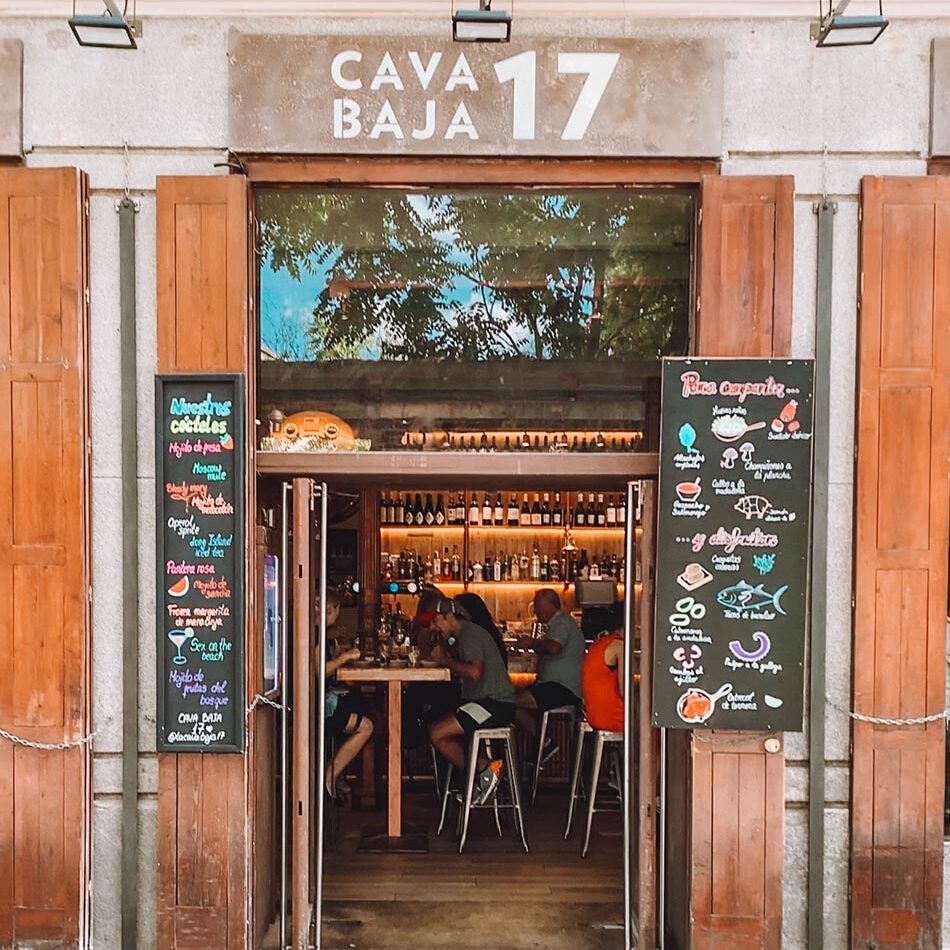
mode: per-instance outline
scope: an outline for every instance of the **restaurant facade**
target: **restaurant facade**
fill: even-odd
[[[323,867],[325,807],[309,783],[323,756],[322,721],[298,718],[325,696],[309,634],[326,635],[326,586],[343,585],[343,611],[366,642],[388,616],[412,615],[417,579],[478,591],[512,630],[526,620],[520,561],[581,613],[579,548],[587,578],[613,581],[634,657],[627,721],[616,946],[935,948],[945,945],[944,794],[950,480],[950,12],[938,3],[893,0],[888,28],[873,46],[818,49],[809,33],[812,3],[565,4],[518,0],[508,44],[453,43],[450,4],[230,3],[142,2],[138,50],[81,49],[56,2],[0,3],[0,125],[3,503],[0,746],[0,947],[264,948],[281,927],[286,946],[339,946],[344,889]],[[798,727],[655,728],[651,677],[666,675],[654,605],[673,566],[656,557],[661,453],[661,358],[679,358],[714,379],[719,358],[770,360],[761,378],[813,371],[809,531],[803,533],[803,658]],[[366,797],[388,816],[387,838],[403,838],[399,786],[419,762],[377,736],[377,768],[399,776]],[[516,541],[541,494],[552,547]],[[274,640],[266,583],[276,566],[287,605]],[[194,536],[218,571],[212,582],[189,571]],[[719,463],[754,472],[752,435]],[[774,433],[809,426],[786,399]],[[403,531],[408,507],[447,532]],[[693,609],[704,567],[678,581]],[[389,684],[390,739],[403,693]],[[459,574],[440,568],[458,547]],[[215,607],[188,608],[195,590]]]

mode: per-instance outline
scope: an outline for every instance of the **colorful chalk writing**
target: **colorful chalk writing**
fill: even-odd
[[[794,732],[802,727],[813,427],[813,362],[804,360],[736,359],[667,359],[663,365],[653,693],[653,724],[665,727]]]
[[[243,386],[240,376],[158,376],[156,384],[156,475],[158,514],[157,596],[159,712],[157,726],[159,751],[237,751],[244,746],[243,684],[244,680],[244,508],[243,489],[244,471]]]

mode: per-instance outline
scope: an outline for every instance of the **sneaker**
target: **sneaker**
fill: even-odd
[[[490,802],[498,787],[503,764],[501,760],[496,759],[491,761],[487,767],[481,772],[478,778],[478,787],[473,804],[478,805],[484,805]]]
[[[540,759],[540,763],[542,766],[548,762],[559,750],[559,747],[556,741],[549,736],[545,741],[544,745],[541,751]]]

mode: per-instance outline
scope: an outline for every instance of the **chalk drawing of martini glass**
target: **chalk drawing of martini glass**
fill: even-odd
[[[175,630],[168,632],[168,637],[177,649],[177,655],[173,658],[173,662],[178,665],[186,664],[187,658],[181,654],[181,649],[184,644],[193,634],[193,629],[189,627],[182,630]]]

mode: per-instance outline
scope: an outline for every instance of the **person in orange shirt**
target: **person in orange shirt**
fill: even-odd
[[[625,686],[623,629],[599,638],[590,646],[584,661],[582,671],[582,691],[587,720],[594,729],[606,731],[620,732],[624,731],[624,690]]]

